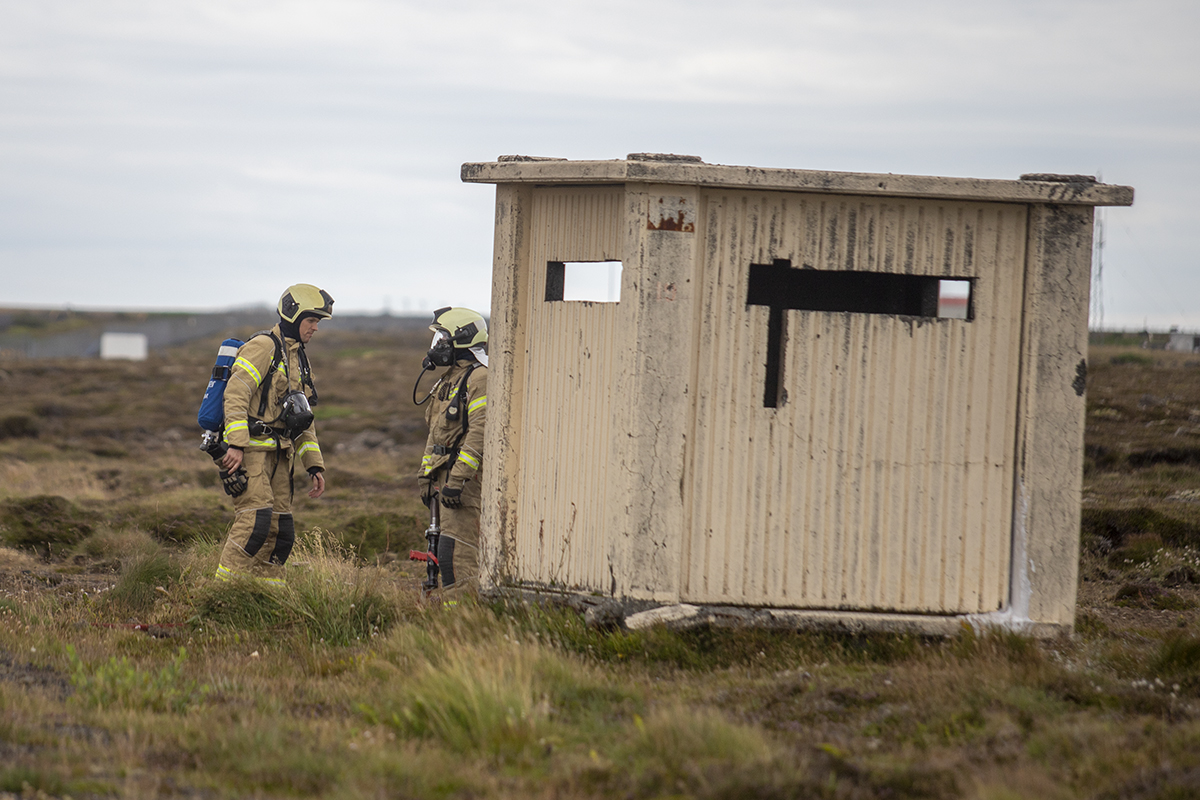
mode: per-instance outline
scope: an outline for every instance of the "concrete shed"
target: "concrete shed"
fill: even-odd
[[[682,156],[634,154],[623,160],[583,161],[513,157],[462,166],[463,181],[497,185],[483,519],[485,588],[566,593],[589,602],[608,597],[630,609],[668,606],[673,617],[949,633],[968,620],[1013,624],[1043,635],[1072,627],[1076,592],[1093,208],[1133,203],[1132,188],[1100,184],[1085,176],[1027,175],[1018,180],[988,180],[721,166]]]

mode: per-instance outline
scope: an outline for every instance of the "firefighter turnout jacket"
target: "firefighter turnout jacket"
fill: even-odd
[[[482,457],[487,405],[487,368],[472,359],[460,359],[445,373],[434,388],[432,398],[425,412],[429,433],[420,471],[420,477],[435,476],[438,480],[450,483],[478,480]],[[451,464],[448,474],[445,467]],[[464,396],[459,396],[461,386]]]
[[[284,434],[283,407],[284,399],[290,391],[301,390],[300,341],[284,337],[278,324],[270,331],[282,344],[282,357],[279,364],[275,365],[275,342],[267,335],[254,336],[239,349],[224,396],[225,440],[229,445],[248,450],[280,450],[299,457],[305,470],[324,469],[323,459],[317,439],[314,420],[293,442]],[[263,391],[268,391],[267,401],[260,418],[259,413]],[[260,420],[267,429],[255,424]]]

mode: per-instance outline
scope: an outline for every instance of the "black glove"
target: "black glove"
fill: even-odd
[[[432,479],[428,477],[420,477],[418,480],[421,500],[426,507],[429,507],[433,496],[436,494],[436,487]]]
[[[221,470],[219,474],[225,492],[230,496],[236,498],[246,491],[248,483],[248,475],[244,468],[239,467],[238,469],[232,472]]]
[[[456,509],[462,507],[462,494],[465,487],[465,482],[457,488],[453,487],[448,484],[440,490],[440,497],[442,505],[447,508]]]

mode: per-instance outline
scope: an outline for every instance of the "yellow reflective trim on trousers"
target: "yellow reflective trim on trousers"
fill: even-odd
[[[321,451],[317,443],[313,442],[306,442],[300,446],[297,451],[297,456],[302,456],[305,452],[314,451],[319,455]]]
[[[256,386],[261,383],[262,377],[260,373],[250,361],[243,357],[239,356],[234,363],[234,368],[241,367],[247,372],[249,373],[254,380]]]
[[[468,404],[468,413],[473,413],[487,405],[487,396],[482,396]]]
[[[463,449],[459,454],[459,460],[465,463],[473,469],[478,470],[480,466],[479,460]]]
[[[245,575],[257,582],[274,586],[282,586],[286,585],[286,579],[280,578],[274,578],[255,575]],[[234,571],[220,563],[215,574],[216,579],[226,582],[230,581],[234,574]]]

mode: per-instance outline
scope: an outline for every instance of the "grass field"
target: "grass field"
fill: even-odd
[[[1091,351],[1079,603],[1075,636],[1041,643],[1009,632],[935,639],[895,635],[845,636],[758,630],[592,630],[570,609],[487,602],[444,608],[419,599],[419,571],[403,557],[423,543],[424,514],[413,479],[425,432],[410,395],[425,341],[339,333],[332,324],[309,347],[320,392],[319,427],[331,488],[319,502],[297,494],[298,544],[283,591],[211,579],[231,509],[198,442],[195,414],[216,343],[186,347],[144,362],[0,361],[0,796],[108,797],[781,798],[1200,798],[1200,357],[1099,346]]]

